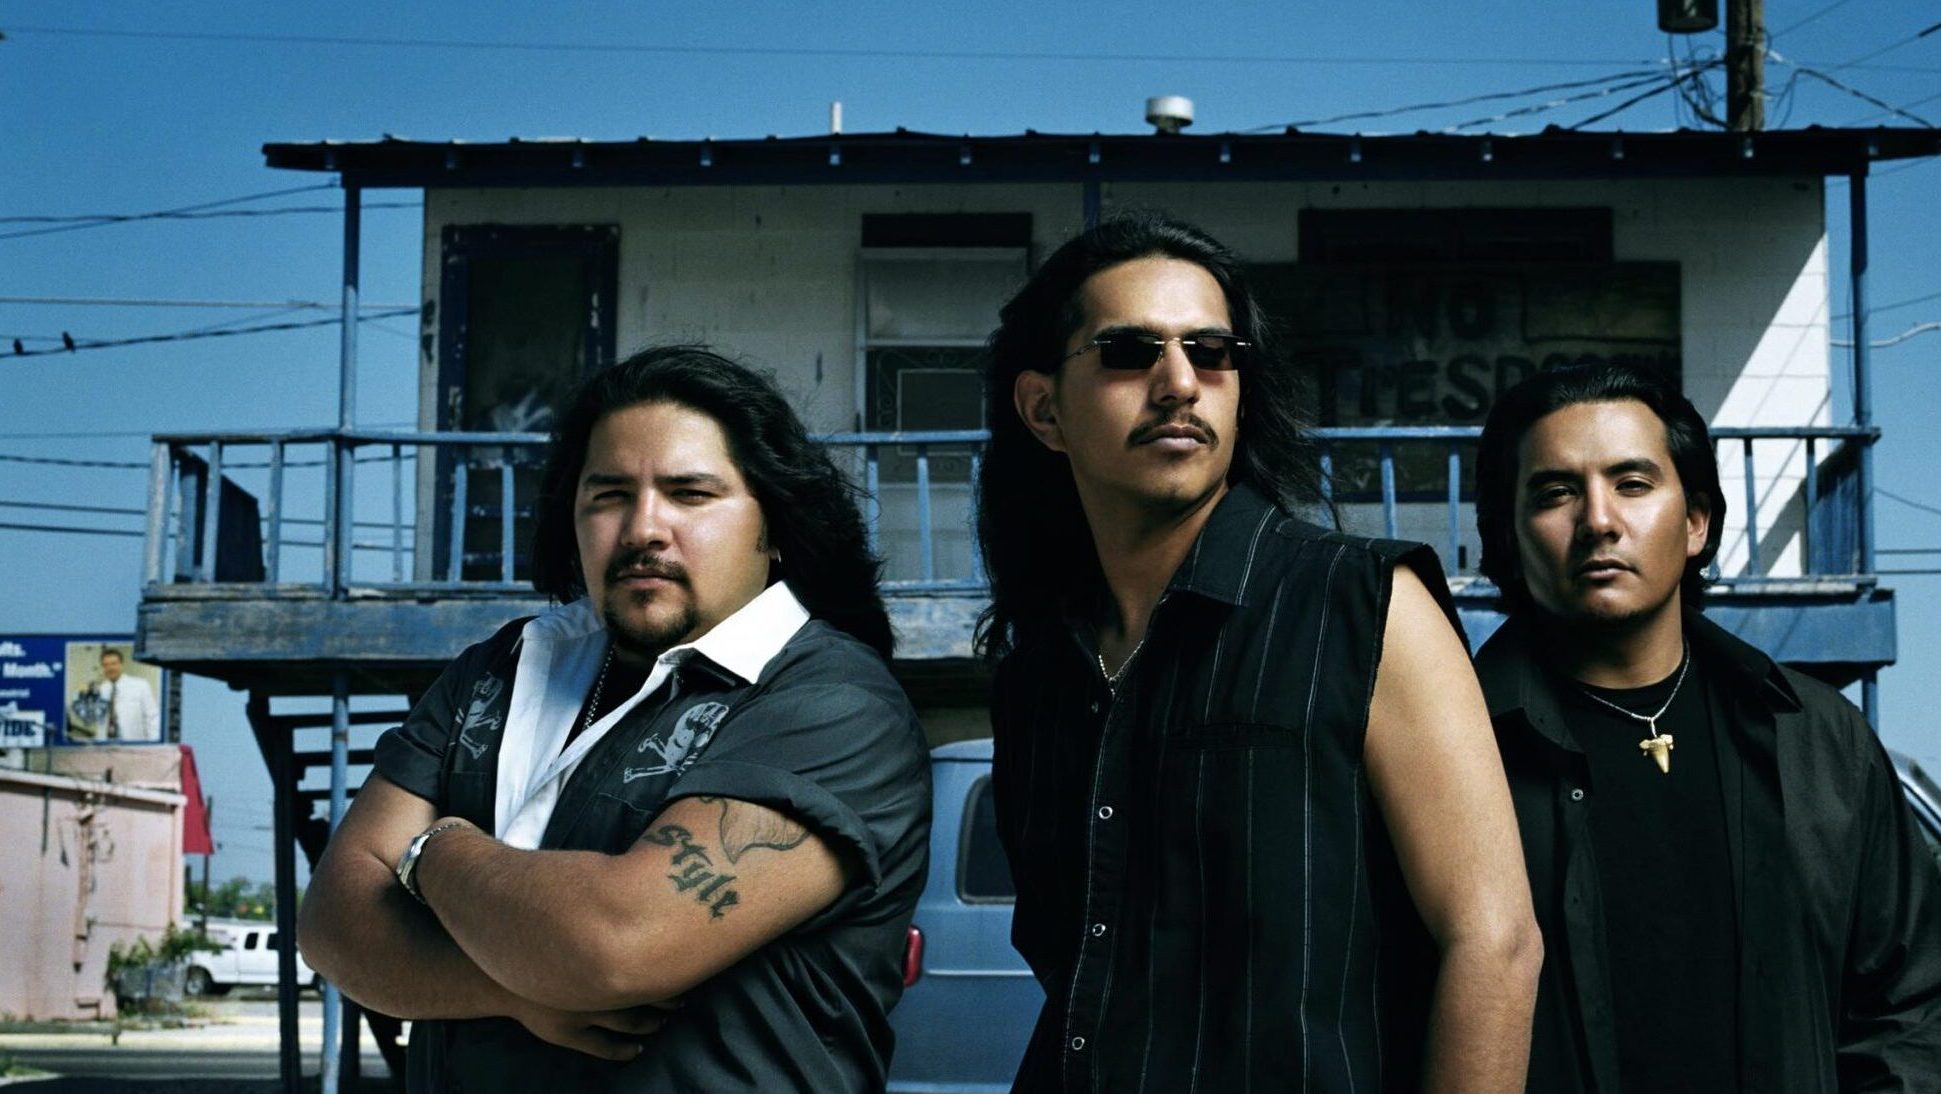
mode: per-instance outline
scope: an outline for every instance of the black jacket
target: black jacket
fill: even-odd
[[[1694,612],[1685,618],[1691,648],[1715,673],[1713,716],[1738,924],[1740,1086],[1749,1092],[1941,1091],[1941,875],[1903,800],[1893,764],[1859,711],[1830,687],[1776,663]],[[1512,790],[1546,955],[1532,1047],[1531,1091],[1618,1091],[1617,1054],[1604,917],[1589,823],[1596,795],[1528,626],[1512,618],[1483,648],[1476,659]]]

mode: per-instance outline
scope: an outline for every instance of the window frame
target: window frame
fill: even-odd
[[[955,892],[959,903],[976,906],[1001,905],[1015,905],[1017,897],[1014,875],[1011,896],[991,896],[971,895],[967,890],[971,844],[975,831],[973,820],[979,801],[992,793],[990,786],[993,777],[987,772],[976,777],[965,796],[958,834]],[[1009,874],[1009,866],[994,821],[992,828],[992,841]]]

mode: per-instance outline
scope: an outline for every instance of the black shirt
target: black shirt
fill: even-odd
[[[1024,635],[998,669],[994,705],[994,784],[999,828],[1018,886],[1012,938],[1048,994],[1017,1079],[1017,1091],[1213,1092],[1412,1089],[1417,1082],[1436,957],[1404,885],[1361,761],[1367,713],[1380,654],[1393,566],[1405,562],[1447,603],[1439,569],[1426,547],[1340,535],[1300,522],[1242,484],[1222,498],[1153,614],[1142,647],[1124,667],[1115,699],[1098,668],[1091,627],[1079,623]]]
[[[1590,826],[1606,919],[1619,1073],[1624,1090],[1703,1094],[1734,1089],[1738,1084],[1736,1040],[1721,1033],[1736,1028],[1739,941],[1718,765],[1706,695],[1710,675],[1701,659],[1693,658],[1689,670],[1641,688],[1609,689],[1561,680],[1567,720],[1588,761],[1590,787],[1598,802]],[[1656,730],[1673,738],[1668,773],[1640,748],[1651,727],[1592,700],[1589,695],[1646,716],[1663,708]]]
[[[1686,612],[1683,629],[1709,686],[1704,689],[1730,865],[1726,877],[1736,911],[1736,1021],[1714,1035],[1733,1042],[1739,1078],[1723,1088],[1769,1094],[1826,1094],[1838,1090],[1935,1090],[1941,1073],[1941,879],[1901,795],[1893,763],[1861,715],[1832,688],[1780,665],[1695,612]],[[1477,667],[1502,752],[1545,949],[1527,1087],[1543,1094],[1629,1089],[1620,1083],[1619,1042],[1629,1035],[1614,1019],[1614,967],[1592,826],[1607,800],[1596,788],[1557,675],[1542,669],[1543,638],[1514,614],[1478,652]],[[1681,776],[1694,751],[1678,740],[1670,778]]]
[[[882,1089],[894,1040],[886,1015],[900,996],[907,931],[926,876],[931,797],[925,738],[903,693],[875,652],[821,620],[810,620],[750,684],[697,654],[684,662],[658,694],[631,711],[586,754],[560,794],[540,847],[623,853],[673,799],[719,795],[768,806],[804,823],[851,865],[855,881],[836,903],[694,990],[636,1060],[616,1065],[540,1041],[511,1019],[414,1022],[407,1082],[414,1094],[427,1091],[866,1091]],[[379,740],[375,768],[397,785],[493,832],[496,763],[515,671],[521,620],[458,657],[401,726]],[[689,753],[689,766],[645,776],[627,762],[699,718],[714,730]]]

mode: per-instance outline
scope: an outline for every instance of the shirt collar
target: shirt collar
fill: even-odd
[[[784,582],[777,582],[691,643],[668,650],[660,658],[676,665],[693,654],[699,654],[747,683],[755,683],[764,668],[809,619],[810,615]]]
[[[784,582],[777,582],[697,639],[665,651],[658,660],[678,668],[698,654],[746,683],[755,683],[764,667],[811,617]],[[561,605],[534,619],[522,632],[524,641],[559,641],[603,635],[604,622],[588,596]]]
[[[1273,503],[1245,481],[1234,484],[1220,500],[1168,585],[1168,589],[1190,592],[1231,605],[1245,605],[1253,549],[1261,526],[1279,514]]]
[[[1576,749],[1563,726],[1554,675],[1540,660],[1536,630],[1525,615],[1512,615],[1480,649],[1474,664],[1492,718],[1498,720],[1519,713],[1534,730],[1563,747]],[[1725,676],[1728,692],[1753,697],[1775,712],[1801,710],[1801,701],[1773,659],[1697,612],[1686,611],[1683,630],[1695,654]]]

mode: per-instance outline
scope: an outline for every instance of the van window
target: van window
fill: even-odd
[[[248,932],[245,934],[243,948],[245,950],[257,950],[260,937],[257,932]]]
[[[971,790],[966,804],[960,845],[958,889],[960,898],[971,903],[1015,902],[1015,889],[1006,858],[998,838],[990,780],[988,776],[978,780]]]

